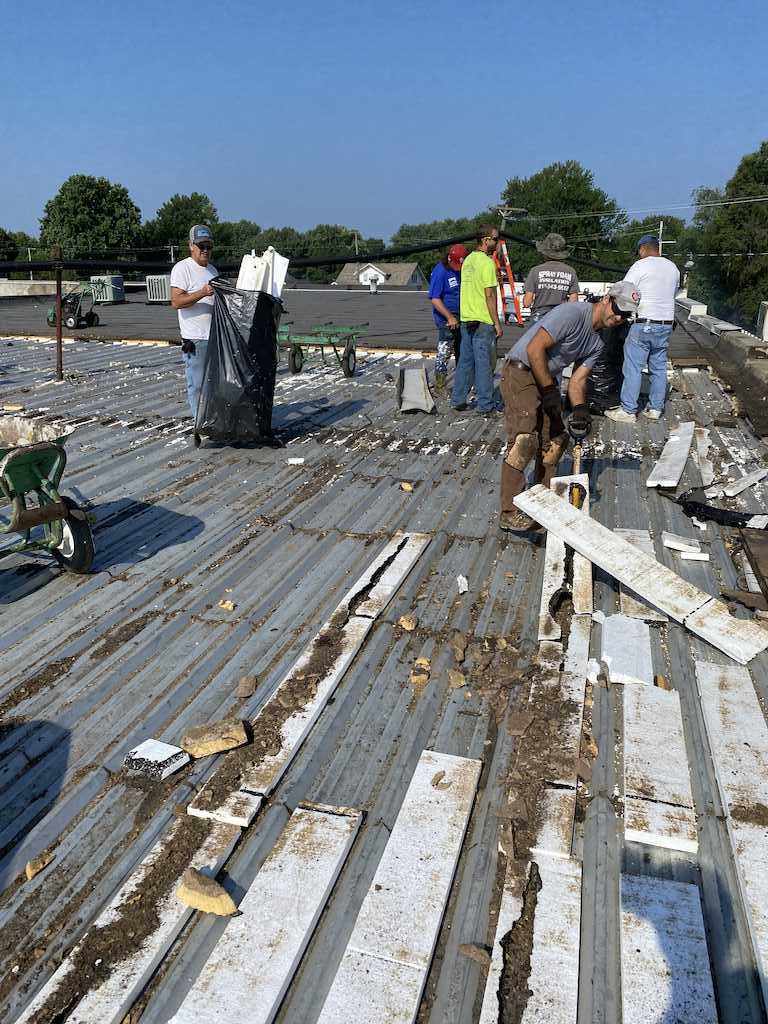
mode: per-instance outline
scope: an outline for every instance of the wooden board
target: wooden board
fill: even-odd
[[[318,1020],[318,1024],[347,1024],[351,1021],[411,1021],[415,1019],[453,881],[482,766],[480,761],[425,750],[420,758],[371,885],[365,897],[340,966]]]
[[[698,888],[689,884],[643,876],[621,875],[621,979],[623,1024],[648,1024],[652,1022],[677,1021],[693,1024],[718,1024],[704,925]]]
[[[683,422],[671,431],[658,461],[646,480],[646,487],[656,487],[673,488],[677,486],[687,460],[693,438],[695,426],[694,422]]]
[[[363,815],[357,810],[301,804],[293,813],[274,848],[239,905],[239,916],[232,918],[170,1024],[201,1024],[205,1022],[238,1020],[239,1024],[269,1024],[273,1021],[356,836]]]

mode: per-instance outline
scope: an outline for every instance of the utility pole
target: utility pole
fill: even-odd
[[[32,262],[32,258],[31,249],[32,248],[28,247],[28,258],[29,262]],[[29,276],[30,281],[34,280],[33,279],[33,271],[31,270],[30,269]]]
[[[358,236],[357,232],[355,230],[354,235],[354,239],[355,255],[357,256],[359,255]]]
[[[659,223],[659,230],[658,234],[659,242],[659,256],[663,255],[663,244],[671,245],[676,244],[676,240],[672,239],[668,239],[665,241],[663,241],[663,234],[664,222],[662,218]]]

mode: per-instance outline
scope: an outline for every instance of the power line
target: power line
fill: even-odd
[[[630,207],[622,208],[614,208],[569,214],[558,214],[541,216],[531,214],[518,219],[541,221],[580,219],[595,217],[621,216],[623,214],[655,214],[661,210],[668,211],[677,209],[679,210],[709,208],[760,202],[768,202],[768,194],[763,196],[737,197],[730,199],[683,203],[679,204],[659,203],[653,207],[643,209]]]

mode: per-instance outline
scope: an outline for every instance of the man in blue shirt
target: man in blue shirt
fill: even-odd
[[[456,362],[458,362],[460,342],[459,319],[460,271],[468,250],[461,243],[450,247],[445,257],[435,266],[430,279],[429,297],[433,307],[433,316],[438,330],[437,353],[435,365],[435,386],[440,392],[446,388],[449,352],[452,343]]]

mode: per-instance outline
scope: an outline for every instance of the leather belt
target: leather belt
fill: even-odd
[[[658,325],[672,325],[674,322],[674,320],[659,320],[647,318],[638,318],[636,322],[640,323],[644,323]]]
[[[531,368],[523,362],[519,360],[507,359],[506,362],[510,367],[531,372]]]

